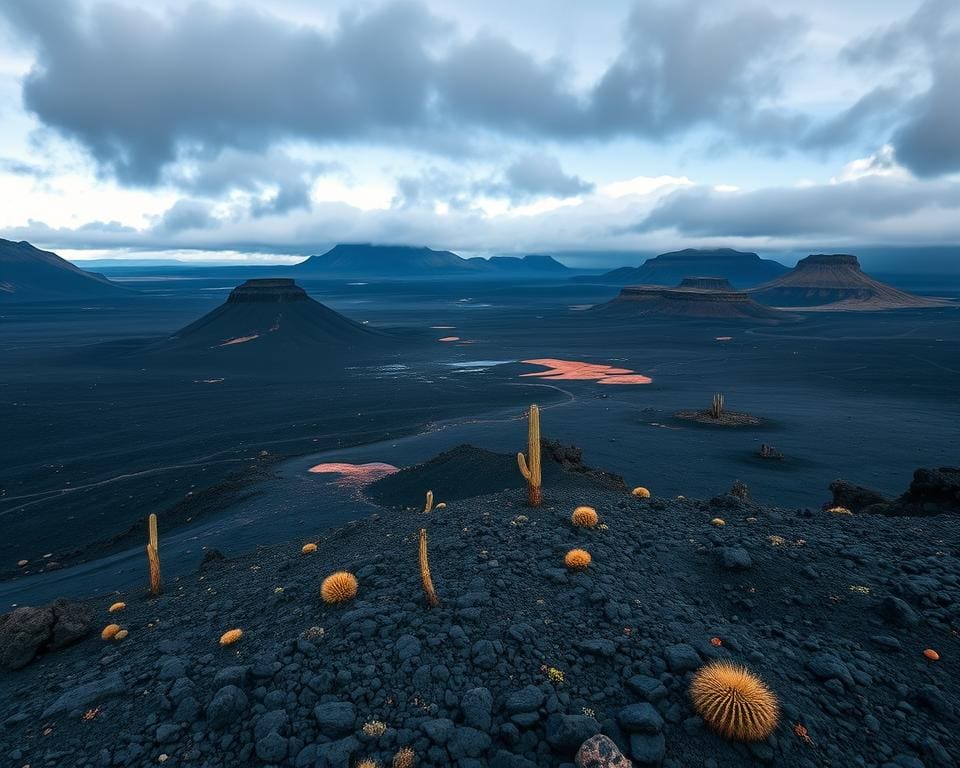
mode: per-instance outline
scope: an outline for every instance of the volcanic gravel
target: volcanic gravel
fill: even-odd
[[[110,595],[90,604],[97,616],[91,635],[73,646],[40,656],[24,669],[0,672],[0,764],[13,767],[68,766],[352,766],[365,757],[387,766],[402,745],[413,748],[420,766],[570,766],[580,743],[598,733],[609,735],[635,763],[679,768],[757,765],[912,768],[956,766],[960,760],[957,707],[960,702],[960,533],[955,515],[904,518],[768,508],[726,494],[707,501],[656,498],[641,500],[580,474],[558,488],[545,485],[545,506],[530,510],[518,472],[506,492],[447,501],[447,508],[429,513],[391,508],[349,525],[229,560],[210,558],[195,575],[171,581],[157,599],[140,592]],[[781,698],[782,722],[768,740],[752,745],[732,744],[715,735],[695,713],[686,694],[693,671],[718,657],[742,661]],[[323,577],[345,568],[360,581],[355,600],[326,606],[318,594]],[[428,530],[431,571],[441,605],[429,609],[422,593],[417,562],[417,533]],[[570,512],[581,503],[596,507],[602,524],[593,530],[572,527]],[[565,570],[562,557],[573,546],[589,550],[594,561],[583,573]],[[115,622],[130,632],[122,641],[99,639],[101,626]],[[218,638],[232,627],[244,630],[238,643],[221,648]],[[449,471],[468,475],[471,464],[449,462]],[[106,612],[115,600],[126,601],[125,611]],[[305,542],[317,542],[317,552],[301,554]],[[928,647],[940,653],[936,662],[922,655]]]

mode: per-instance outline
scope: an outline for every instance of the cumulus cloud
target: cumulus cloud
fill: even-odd
[[[206,229],[216,226],[217,222],[213,216],[210,204],[203,201],[184,199],[178,201],[164,213],[156,229],[160,232],[168,234],[175,234],[186,230],[201,229]]]
[[[703,187],[679,190],[665,197],[632,231],[645,232],[668,229],[686,236],[705,236],[807,238],[824,236],[857,237],[870,241],[894,220],[901,226],[912,217],[934,212],[960,210],[960,184],[944,180],[921,183],[889,175],[871,174],[842,183],[729,192],[719,192]]]

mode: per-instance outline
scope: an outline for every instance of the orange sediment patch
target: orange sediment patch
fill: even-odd
[[[452,342],[459,341],[461,337],[453,336],[448,336],[438,339],[438,341],[443,342]]]
[[[259,338],[260,334],[253,334],[247,336],[237,337],[226,341],[216,346],[226,346],[244,343],[254,340]]]
[[[387,463],[377,462],[362,464],[356,464],[337,462],[319,464],[307,470],[311,473],[320,474],[336,474],[341,476],[335,482],[340,485],[353,486],[364,486],[390,474],[397,472],[398,468]]]
[[[580,361],[572,361],[548,358],[525,360],[521,362],[533,365],[544,366],[547,370],[521,374],[521,377],[538,377],[553,380],[572,380],[595,381],[602,384],[648,384],[652,382],[651,378],[637,373],[631,369],[621,368],[603,364],[593,364]]]

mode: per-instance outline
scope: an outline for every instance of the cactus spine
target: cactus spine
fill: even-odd
[[[424,510],[423,509],[424,513],[429,513],[432,511],[434,498],[432,490],[428,490],[426,493],[426,498]]]
[[[714,395],[710,411],[711,416],[715,419],[719,419],[722,415],[724,408],[724,395],[719,393]]]
[[[155,514],[150,514],[148,524],[149,541],[146,547],[149,568],[150,586],[150,590],[153,595],[159,595],[162,591],[160,564],[158,548],[157,518]]]
[[[541,446],[539,409],[537,405],[531,405],[529,411],[528,434],[528,454],[526,458],[522,452],[517,454],[518,465],[521,473],[528,483],[528,505],[534,507],[540,506],[542,502],[541,471]]]
[[[434,588],[429,567],[427,547],[427,534],[426,529],[421,528],[419,534],[419,564],[422,584],[428,603],[431,607],[435,607],[439,605],[439,601]]]

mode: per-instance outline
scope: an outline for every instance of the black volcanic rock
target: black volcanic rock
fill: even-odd
[[[0,239],[0,301],[49,301],[111,297],[133,294],[130,290],[112,282],[102,275],[84,270],[50,252],[39,250],[26,241],[16,242]]]
[[[451,276],[495,278],[499,276],[527,277],[563,273],[568,269],[549,255],[528,255],[523,257],[499,256],[488,259],[477,257],[466,259],[450,251],[439,251],[424,247],[375,245],[371,244],[339,244],[324,254],[311,257],[292,268],[296,275],[315,277],[406,278],[410,277],[423,278]]]
[[[773,306],[799,308],[824,306],[833,309],[876,310],[943,306],[945,302],[912,295],[876,280],[863,272],[856,256],[848,254],[815,254],[800,260],[793,270],[752,290],[751,294],[759,302]]]
[[[300,367],[321,364],[330,355],[382,348],[391,342],[391,336],[349,319],[309,297],[305,291],[289,278],[250,279],[233,290],[224,304],[148,350],[149,354],[181,356],[221,363],[237,363],[242,366],[285,365]]]
[[[646,260],[640,267],[623,267],[596,277],[580,277],[575,279],[585,282],[620,285],[649,285],[672,286],[693,275],[716,275],[726,279],[733,286],[741,288],[751,287],[772,279],[787,272],[789,268],[775,261],[761,258],[758,254],[751,252],[742,252],[732,249],[703,250],[699,249],[685,249],[680,251],[661,254]]]
[[[673,288],[648,285],[624,287],[616,298],[593,308],[591,312],[607,316],[624,318],[639,317],[681,319],[706,319],[749,320],[766,323],[776,323],[796,320],[795,316],[760,304],[753,300],[748,293],[729,289],[714,289],[728,281],[716,278],[685,278],[681,285]],[[709,287],[700,287],[703,283]]]

